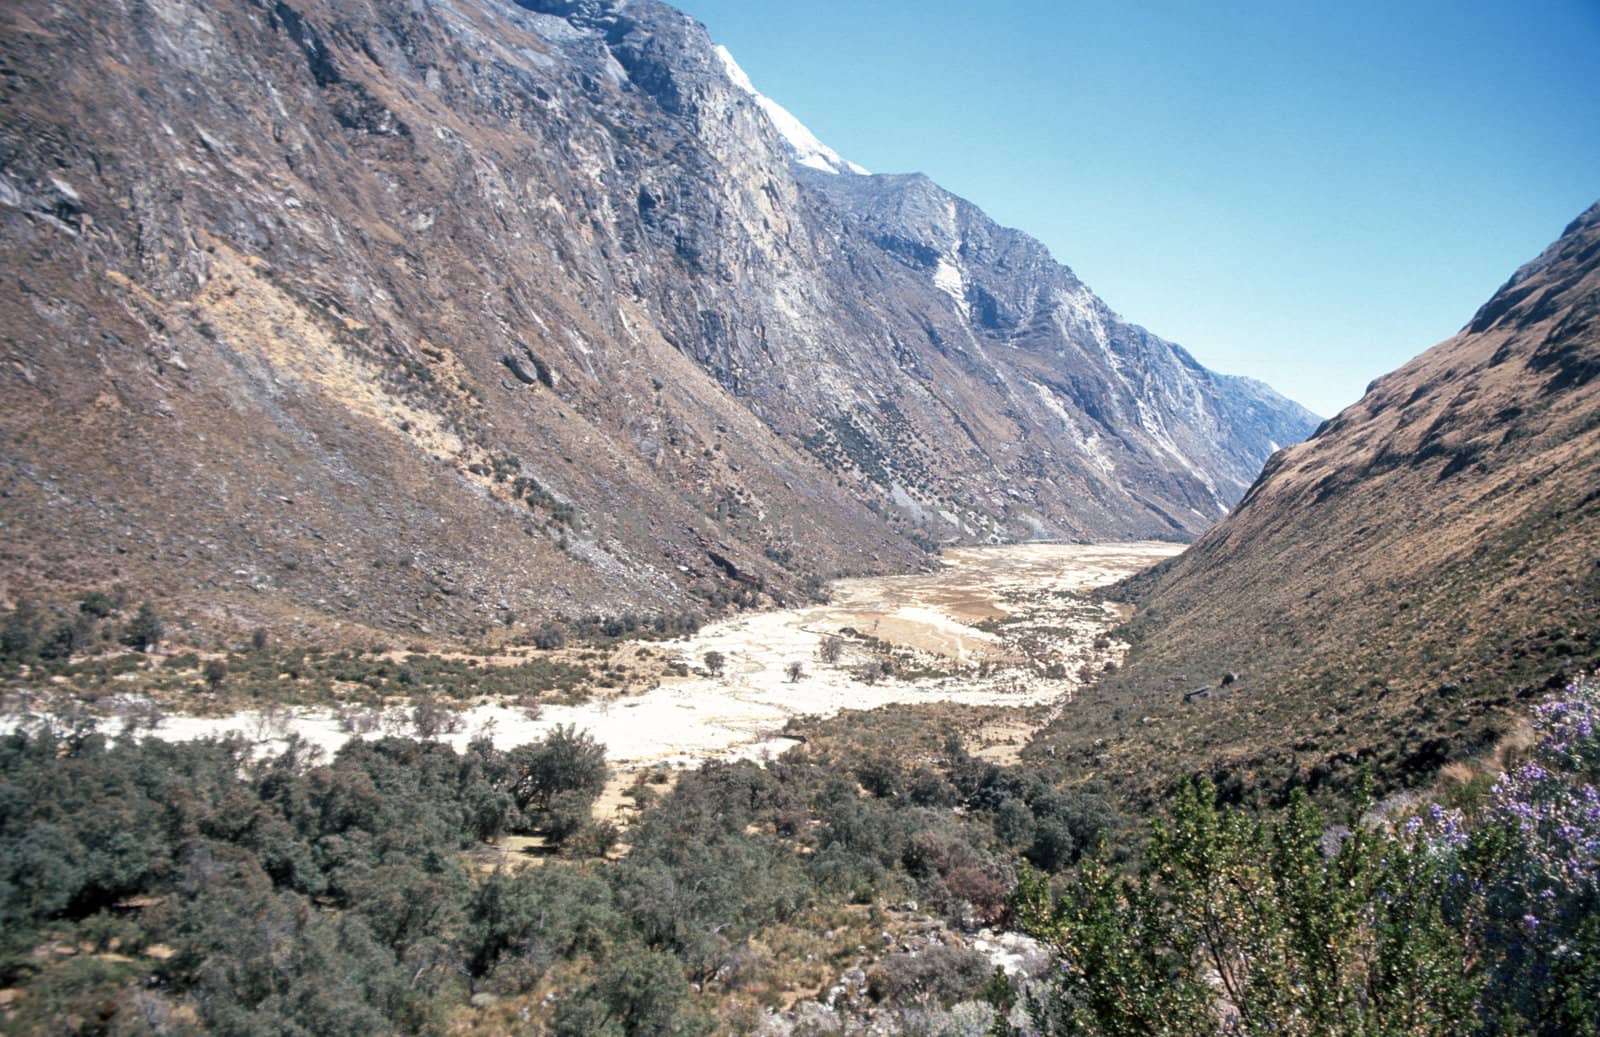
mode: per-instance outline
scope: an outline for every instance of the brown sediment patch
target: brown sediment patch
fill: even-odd
[[[982,723],[973,731],[970,740],[977,745],[969,750],[973,756],[1004,766],[1020,762],[1020,752],[1029,740],[1051,717],[1052,713],[1035,709],[1006,710],[1000,715]]]
[[[942,555],[943,567],[935,572],[910,576],[842,580],[833,585],[832,600],[820,618],[826,624],[848,627],[896,644],[958,660],[1013,660],[1014,654],[980,626],[1004,621],[1033,608],[1016,598],[1039,593],[1078,594],[1142,569],[1181,550],[1181,545],[1161,542],[1136,542],[1123,544],[1089,545],[1032,544],[950,549]]]

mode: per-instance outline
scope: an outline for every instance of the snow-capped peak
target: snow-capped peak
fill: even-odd
[[[867,176],[869,171],[857,164],[846,160],[822,142],[798,119],[781,105],[757,91],[749,78],[725,46],[715,45],[715,51],[732,83],[750,95],[763,109],[775,128],[788,144],[794,161],[811,168],[834,174],[846,172]]]

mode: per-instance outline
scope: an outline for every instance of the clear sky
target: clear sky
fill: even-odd
[[[1043,242],[1121,315],[1183,345],[1213,369],[1260,378],[1326,417],[1359,397],[1367,382],[1457,331],[1515,268],[1534,256],[1600,194],[1600,0],[1169,2],[822,0],[784,4],[735,0],[679,0],[740,62],[758,89],[787,107],[840,154],[877,172],[920,172]]]

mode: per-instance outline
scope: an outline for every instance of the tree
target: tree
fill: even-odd
[[[0,628],[0,654],[17,659],[23,659],[33,655],[37,648],[37,627],[40,619],[36,606],[26,599],[19,603],[7,618],[4,626]]]
[[[46,659],[68,660],[75,651],[88,643],[91,631],[88,624],[92,623],[92,618],[80,613],[75,620],[64,620],[58,623],[38,647],[38,654]]]
[[[786,665],[784,671],[790,683],[796,683],[806,675],[804,664],[799,661],[792,661]]]
[[[202,676],[211,690],[216,691],[228,676],[228,667],[226,661],[221,658],[214,658],[206,661],[202,669]]]
[[[726,661],[724,654],[718,651],[712,650],[705,653],[703,658],[706,669],[713,677],[720,677],[723,673]]]
[[[1018,884],[1017,907],[1026,929],[1054,944],[1062,958],[1051,995],[1034,1007],[1044,1033],[1123,1035],[1206,1032],[1405,1035],[1443,1037],[1468,1031],[1478,984],[1465,967],[1473,958],[1467,938],[1445,921],[1441,893],[1450,887],[1437,854],[1370,828],[1357,829],[1331,857],[1322,849],[1323,817],[1298,790],[1282,820],[1269,823],[1240,810],[1218,810],[1211,783],[1198,777],[1178,790],[1169,819],[1154,824],[1146,862],[1137,876],[1126,876],[1102,859],[1085,860],[1064,898],[1050,906],[1047,878],[1027,872]]]
[[[517,773],[512,790],[519,809],[527,813],[542,813],[550,809],[554,797],[561,792],[578,791],[593,799],[603,789],[608,775],[604,746],[572,725],[557,725],[542,741],[512,749],[508,755],[511,764]]]
[[[267,628],[263,626],[254,629],[251,636],[251,646],[254,651],[259,652],[265,650],[269,642],[269,632]]]
[[[412,724],[418,738],[427,741],[437,738],[441,734],[450,733],[459,729],[461,725],[460,713],[430,699],[423,699],[416,704],[411,715]]]
[[[838,663],[843,654],[844,644],[843,640],[838,634],[829,634],[822,639],[818,647],[818,653],[822,661],[830,665]]]
[[[155,609],[147,602],[143,602],[135,617],[129,624],[123,638],[124,643],[138,651],[147,652],[155,648],[164,636],[164,625]]]

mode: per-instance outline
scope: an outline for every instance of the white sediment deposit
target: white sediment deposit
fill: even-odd
[[[1092,646],[1117,618],[1113,607],[1087,602],[1077,594],[1144,568],[1180,549],[1168,542],[1096,545],[1021,545],[948,550],[934,573],[837,581],[828,604],[739,616],[707,626],[693,636],[657,647],[699,671],[707,652],[720,652],[726,660],[721,676],[695,672],[635,696],[598,699],[574,705],[545,705],[535,720],[510,703],[481,703],[461,713],[459,729],[445,737],[458,746],[484,735],[503,748],[538,739],[556,725],[575,725],[605,744],[612,763],[625,769],[662,764],[681,765],[718,757],[759,757],[794,744],[780,734],[789,717],[830,714],[900,703],[949,703],[1021,706],[1066,699],[1079,683],[1075,672],[1084,662],[1097,666],[1120,655],[1122,645]],[[291,732],[331,753],[351,737],[333,709],[307,709],[268,714],[249,710],[222,717],[165,716],[154,730],[156,737],[181,740],[236,732],[272,747]],[[860,671],[892,649],[916,660],[911,672],[868,682]],[[832,665],[818,658],[823,638],[847,630],[842,657]],[[1035,633],[1028,657],[1007,634],[1007,623],[1024,624]],[[1043,651],[1066,675],[1045,676]],[[398,733],[409,733],[397,709],[388,719]],[[806,673],[793,681],[787,672],[791,663],[800,663]]]

